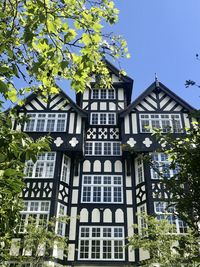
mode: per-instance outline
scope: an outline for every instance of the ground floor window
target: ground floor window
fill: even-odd
[[[174,232],[177,233],[187,233],[187,228],[188,230],[187,224],[178,218],[175,211],[175,207],[166,202],[158,201],[160,202],[154,202],[154,209],[156,216],[158,220],[162,220],[164,219],[168,220],[170,224],[174,225]]]
[[[79,259],[86,260],[124,260],[124,231],[123,227],[94,227],[88,226],[90,227],[80,227],[79,240]]]

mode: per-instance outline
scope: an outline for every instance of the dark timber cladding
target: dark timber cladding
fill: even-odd
[[[68,226],[63,222],[57,222],[55,232],[61,236],[67,236],[69,240],[68,256],[59,248],[53,248],[53,254],[55,266],[124,266],[138,264],[149,257],[148,253],[140,249],[135,251],[126,248],[127,241],[126,237],[134,234],[132,225],[137,222],[141,225],[144,223],[137,214],[142,212],[153,213],[159,217],[164,216],[166,204],[170,197],[161,184],[159,175],[150,168],[149,164],[143,161],[142,154],[150,154],[154,161],[163,163],[167,170],[166,175],[168,179],[174,172],[168,168],[169,164],[166,154],[156,152],[160,145],[151,135],[151,128],[160,128],[164,134],[171,129],[176,137],[183,133],[183,128],[191,126],[191,119],[187,114],[194,109],[160,82],[156,81],[131,104],[131,99],[133,80],[126,76],[119,76],[119,70],[110,63],[106,62],[112,78],[112,89],[99,89],[95,87],[95,76],[91,77],[91,89],[87,89],[83,94],[77,94],[76,105],[61,89],[59,94],[44,99],[40,96],[35,94],[29,96],[22,107],[16,106],[19,116],[26,115],[29,119],[22,125],[15,125],[16,128],[28,133],[31,137],[36,138],[50,134],[52,138],[51,152],[39,154],[36,163],[30,161],[26,162],[25,175],[26,187],[23,192],[25,207],[21,214],[20,232],[23,233],[29,216],[34,215],[38,223],[42,220],[44,224],[53,216],[60,217],[67,215],[71,218]],[[187,231],[186,225],[175,217],[174,222],[178,233],[183,233]],[[138,153],[134,155],[123,149],[122,145],[128,145]]]

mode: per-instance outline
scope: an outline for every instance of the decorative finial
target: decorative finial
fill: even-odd
[[[157,73],[155,73],[155,84],[157,89],[159,87],[159,83],[157,75]]]

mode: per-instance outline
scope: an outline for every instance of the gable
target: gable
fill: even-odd
[[[128,106],[126,110],[124,110],[121,114],[122,117],[131,112],[131,111],[148,112],[189,112],[195,109],[188,104],[182,99],[166,87],[161,83],[156,81],[156,82],[152,84],[149,88],[147,88],[145,92],[140,95],[132,104]]]

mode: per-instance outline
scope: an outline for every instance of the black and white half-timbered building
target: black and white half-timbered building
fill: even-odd
[[[21,222],[20,229],[22,233],[29,217],[32,213],[37,220],[48,221],[51,217],[68,215],[70,219],[69,224],[58,222],[55,229],[58,235],[69,237],[68,253],[67,258],[59,248],[52,251],[56,261],[51,266],[118,266],[122,267],[131,266],[145,259],[149,256],[147,252],[140,250],[132,250],[126,247],[128,236],[132,236],[134,232],[132,225],[138,222],[137,213],[144,212],[157,214],[157,218],[162,219],[166,212],[166,203],[163,198],[168,200],[169,196],[159,181],[160,177],[141,157],[142,153],[151,154],[154,160],[163,163],[167,179],[174,173],[168,167],[168,161],[165,154],[155,152],[160,146],[151,134],[151,128],[161,128],[164,134],[171,127],[175,137],[182,134],[184,127],[190,127],[191,121],[187,114],[194,109],[157,80],[137,98],[131,103],[133,80],[126,76],[119,76],[119,71],[114,66],[107,62],[112,78],[113,89],[94,89],[95,78],[92,78],[91,85],[83,94],[78,94],[76,98],[76,104],[62,91],[57,95],[52,95],[47,102],[35,94],[29,95],[23,107],[17,107],[19,115],[24,114],[28,115],[29,119],[23,126],[16,126],[34,138],[44,136],[50,133],[53,140],[51,146],[51,152],[39,154],[36,163],[30,161],[26,162],[25,175],[26,188],[23,193],[24,209],[21,213]],[[185,223],[173,216],[167,216],[176,225],[177,233],[183,233],[187,230]],[[134,155],[122,149],[122,144],[130,146],[136,153]]]

